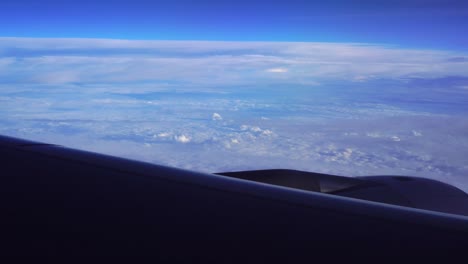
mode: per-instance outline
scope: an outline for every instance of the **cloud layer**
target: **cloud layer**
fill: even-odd
[[[51,84],[80,83],[173,82],[208,85],[292,82],[312,83],[327,80],[350,80],[361,81],[378,78],[437,78],[451,75],[468,77],[466,54],[448,51],[426,50],[413,50],[381,45],[346,43],[309,43],[235,42],[171,41],[140,41],[97,39],[50,39],[0,38],[0,76],[3,83],[36,83]]]
[[[419,50],[371,44],[337,43],[207,42],[185,41],[139,41],[95,39],[48,39],[0,38],[0,134],[12,135],[167,165],[209,172],[272,168],[288,168],[346,175],[365,175],[388,174],[423,176],[445,181],[468,191],[468,107],[468,55],[453,51]]]

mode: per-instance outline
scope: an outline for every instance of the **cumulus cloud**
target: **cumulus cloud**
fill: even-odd
[[[350,159],[353,152],[354,151],[350,148],[346,148],[342,153],[343,157],[346,159]]]
[[[183,143],[187,143],[191,141],[190,137],[187,136],[182,134],[183,135],[177,135],[173,138],[178,142]]]
[[[262,132],[262,129],[257,126],[253,126],[249,128],[251,129],[250,130],[254,132]]]
[[[212,120],[217,121],[222,120],[223,119],[221,115],[217,113],[213,113],[212,116]]]
[[[157,135],[154,135],[154,137],[166,138],[171,136],[171,133],[167,132],[160,132],[162,133],[158,133]]]

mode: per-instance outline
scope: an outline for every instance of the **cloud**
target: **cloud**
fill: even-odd
[[[178,142],[183,143],[187,143],[191,141],[190,137],[187,136],[182,134],[183,135],[177,135],[173,138]]]
[[[468,173],[465,158],[468,154],[467,119],[462,116],[456,117],[399,114],[395,116],[378,115],[373,117],[346,120],[329,118],[321,120],[308,116],[307,112],[286,112],[296,118],[262,120],[260,115],[255,120],[248,108],[232,120],[225,119],[223,123],[211,122],[205,118],[191,118],[197,116],[206,117],[206,113],[199,115],[194,104],[181,104],[191,115],[178,112],[177,108],[171,109],[177,113],[153,116],[152,105],[144,105],[137,109],[118,109],[118,119],[101,119],[94,116],[103,114],[100,110],[93,113],[85,112],[73,119],[63,119],[65,112],[58,118],[53,110],[38,119],[21,109],[9,118],[5,117],[5,111],[0,111],[0,134],[7,134],[70,146],[173,166],[209,172],[269,168],[286,168],[344,175],[380,175],[384,174],[421,176],[441,180],[468,190],[468,182],[461,175]],[[176,106],[178,99],[174,99],[166,103]],[[218,110],[223,102],[212,106]],[[105,115],[112,115],[112,111],[105,110]],[[4,105],[0,103],[0,110],[5,109]],[[31,113],[35,113],[37,109],[31,109]],[[148,115],[141,116],[142,111]]]
[[[171,133],[165,132],[160,132],[162,133],[158,133],[158,134],[154,136],[157,137],[166,138],[171,136]]]
[[[256,132],[262,132],[262,129],[256,126],[254,126],[250,128],[251,131]]]
[[[354,151],[350,148],[346,148],[342,153],[343,157],[346,159],[350,159],[353,152]]]
[[[209,172],[269,168],[287,168],[345,175],[367,175],[392,174],[431,177],[468,189],[468,181],[459,175],[467,175],[468,125],[466,117],[468,74],[467,54],[449,51],[406,49],[381,45],[342,43],[207,42],[191,41],[147,41],[79,39],[42,39],[0,38],[0,133],[39,140],[173,166]]]
[[[375,77],[373,76],[365,76],[359,75],[361,76],[355,76],[353,79],[354,82],[365,82]]]
[[[347,43],[255,42],[178,41],[150,41],[95,39],[60,39],[0,38],[0,77],[2,82],[19,83],[67,84],[72,83],[98,84],[144,82],[170,83],[174,81],[193,85],[252,84],[271,84],[279,81],[271,73],[281,74],[281,82],[304,83],[319,83],[323,80],[353,80],[362,81],[370,78],[383,79],[387,78],[396,79],[413,77],[428,78],[440,78],[446,76],[468,76],[466,69],[468,55],[460,52],[408,49],[379,45]]]
[[[269,68],[271,69],[267,69],[266,71],[272,73],[284,73],[288,72],[288,69],[284,68]]]
[[[222,120],[223,119],[221,115],[217,113],[213,113],[212,118],[212,120],[217,121]]]
[[[447,61],[452,62],[468,62],[468,58],[466,57],[451,57],[453,58],[448,58]]]

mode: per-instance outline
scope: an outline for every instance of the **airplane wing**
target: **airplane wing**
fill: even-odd
[[[166,262],[251,262],[282,261],[290,263],[306,260],[326,259],[330,260],[382,256],[416,256],[433,259],[437,256],[452,258],[465,255],[468,242],[468,198],[465,193],[447,184],[420,178],[386,176],[354,178],[287,170],[274,170],[209,174],[178,169],[4,136],[0,136],[0,206],[1,214],[0,227],[1,255],[34,256],[108,256],[116,258],[127,256],[138,256]]]

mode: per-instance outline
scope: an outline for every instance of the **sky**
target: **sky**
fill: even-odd
[[[465,50],[468,45],[468,37],[464,32],[468,25],[468,1],[452,0],[391,0],[383,1],[367,0],[323,1],[295,0],[283,1],[241,0],[236,1],[178,0],[159,1],[137,0],[70,1],[64,0],[5,0],[0,2],[0,35],[15,37],[62,37],[175,40],[276,41],[352,42],[389,44],[408,47],[454,49]]]
[[[0,1],[0,134],[15,136],[187,169],[208,172],[279,168],[295,169],[351,176],[374,175],[405,175],[426,177],[443,181],[468,191],[468,35],[463,33],[468,26],[468,1],[462,1],[247,1],[36,1]]]

